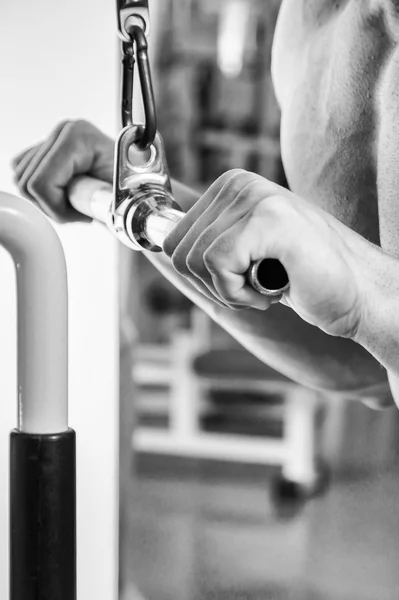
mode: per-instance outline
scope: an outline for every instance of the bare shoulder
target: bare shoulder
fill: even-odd
[[[377,164],[377,183],[381,246],[389,253],[399,258],[399,47],[395,45],[387,60],[379,83],[376,103],[379,115],[378,123]]]
[[[399,0],[372,0],[372,4],[381,6],[379,7],[383,10],[387,13],[387,15],[395,19],[399,19]]]
[[[380,52],[394,34],[397,21],[399,26],[399,0],[282,0],[280,12],[275,32],[272,56],[272,74],[277,96],[281,104],[288,80],[292,77],[292,73],[298,70],[298,62],[307,61],[306,69],[313,69],[323,61],[323,68],[336,69],[335,61],[340,61],[342,56],[350,54],[350,58],[356,66],[373,54],[382,65]],[[354,70],[349,67],[349,72]]]
[[[275,35],[273,54],[273,79],[282,114],[281,129],[281,143],[284,166],[291,189],[326,210],[374,243],[379,243],[377,171],[381,171],[381,161],[377,160],[376,149],[380,135],[380,97],[387,98],[387,89],[382,90],[381,83],[396,47],[394,28],[391,22],[396,18],[388,0],[283,0]]]

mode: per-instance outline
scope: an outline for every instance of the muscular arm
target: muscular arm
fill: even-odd
[[[351,393],[351,395],[385,397],[387,392],[386,371],[366,350],[351,340],[329,336],[316,327],[308,324],[290,309],[278,303],[265,312],[252,309],[236,311],[218,306],[201,294],[184,278],[175,271],[169,259],[162,255],[146,253],[148,260],[155,266],[188,297],[206,312],[248,350],[273,368],[300,383],[313,388]],[[186,213],[195,202],[199,196],[192,190],[177,182],[173,182],[173,189],[176,199]]]
[[[381,246],[391,256],[399,260],[399,50],[393,50],[382,77],[378,94],[380,124],[377,154],[378,161],[377,180]],[[373,310],[372,326],[364,337],[364,343],[374,354],[378,352],[388,367],[390,387],[395,398],[399,400],[399,270],[397,261],[386,259],[379,272],[378,283],[374,287],[378,292]],[[392,25],[396,25],[396,35],[399,31],[399,15],[395,15]]]
[[[273,305],[268,311],[250,309],[237,311],[220,306],[195,289],[188,280],[176,271],[170,259],[165,256],[147,253],[147,258],[173,283],[252,353],[268,364],[289,377],[309,387],[346,392],[352,395],[379,397],[385,400],[388,387],[385,369],[364,349],[351,340],[338,337],[332,337],[301,319],[293,310],[278,304]],[[79,121],[58,125],[43,143],[21,153],[13,162],[18,186],[25,195],[41,205],[50,215],[65,221],[78,218],[69,205],[65,189],[77,174],[86,173],[105,181],[112,181],[113,142],[89,123]],[[190,218],[201,229],[203,223],[193,212],[202,210],[205,196],[199,200],[199,194],[174,181],[173,188],[176,199],[186,213],[193,207]],[[227,217],[221,219],[226,226],[226,218],[237,221],[237,211],[255,200],[251,196],[238,204],[232,195],[224,198],[223,202],[227,202]],[[276,193],[291,197],[291,193],[260,177],[261,197]],[[288,228],[293,227],[297,233],[299,215],[289,213]],[[308,273],[306,260],[300,263],[305,270],[300,279],[305,281]],[[301,225],[306,231],[313,218],[309,215],[310,221],[305,218]],[[311,238],[316,232],[310,227],[308,241],[312,245]],[[245,249],[235,243],[235,248],[240,255]],[[238,194],[242,189],[243,183],[239,177]],[[315,244],[323,246],[323,241],[316,239]],[[270,230],[270,225],[266,224],[265,231]],[[298,257],[298,247],[293,253]],[[294,205],[302,200],[298,197]],[[220,202],[215,203],[219,211]],[[294,240],[300,241],[295,233]]]
[[[369,350],[388,371],[388,376],[392,393],[399,406],[399,291],[399,260],[377,247],[367,243],[363,250],[363,258],[368,267],[364,272],[362,291],[364,303],[363,318],[354,339],[360,344]]]

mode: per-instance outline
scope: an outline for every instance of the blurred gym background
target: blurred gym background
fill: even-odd
[[[329,397],[297,386],[256,360],[176,290],[142,256],[123,251],[122,324],[121,472],[122,476],[121,558],[122,590],[127,600],[139,598],[137,586],[148,600],[391,600],[399,587],[397,568],[399,524],[394,505],[398,490],[398,416],[395,408],[379,413],[348,398]],[[171,176],[202,191],[224,171],[238,167],[253,171],[287,186],[280,157],[279,138],[279,111],[272,87],[270,70],[272,39],[281,0],[162,0],[152,4],[156,30],[151,40],[160,130],[164,137]]]
[[[261,364],[170,286],[141,256],[118,245],[100,225],[56,227],[67,255],[70,308],[70,421],[78,435],[78,597],[109,600],[117,597],[117,486],[120,481],[120,600],[393,600],[399,588],[398,443],[398,410],[376,412],[350,398],[327,397],[296,385]],[[255,171],[285,186],[279,147],[279,113],[270,78],[270,52],[280,0],[150,0],[152,30],[150,41],[161,133],[165,139],[171,175],[201,191],[227,169],[239,167]],[[56,5],[49,0],[23,1],[1,5],[0,74],[3,92],[0,103],[0,188],[15,192],[9,160],[22,149],[43,139],[62,118],[87,118],[111,136],[118,130],[118,64],[114,0],[74,0]],[[15,298],[13,273],[7,256],[0,254],[0,392],[1,402],[0,437],[0,536],[8,537],[8,433],[15,424]],[[8,547],[0,546],[0,597],[8,597]],[[118,264],[120,271],[120,386],[118,390],[118,321],[116,292]]]

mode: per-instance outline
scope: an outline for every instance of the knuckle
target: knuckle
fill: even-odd
[[[255,218],[256,217],[261,216],[278,217],[289,208],[289,204],[288,199],[281,195],[272,194],[272,195],[263,198],[254,208],[253,214]]]
[[[202,279],[206,270],[204,264],[202,260],[198,255],[198,253],[191,251],[187,256],[186,263],[188,270],[194,275]]]
[[[77,119],[75,120],[69,120],[65,122],[64,129],[71,133],[73,133],[85,131],[91,128],[92,126],[88,121],[81,119]]]
[[[55,199],[55,194],[50,182],[44,174],[35,177],[34,175],[26,183],[25,188],[28,196],[36,202],[47,215],[57,222],[62,223],[70,221],[70,212],[65,201],[61,198]]]
[[[203,253],[203,261],[205,268],[206,266],[207,271],[219,278],[221,278],[221,274],[225,267],[226,258],[222,250],[221,252],[218,244],[213,244],[210,248]]]
[[[216,270],[217,268],[217,257],[214,249],[213,248],[209,248],[204,252],[203,257],[203,261],[207,269],[212,272]]]
[[[228,180],[229,180],[233,179],[237,177],[241,177],[249,173],[249,172],[244,169],[239,168],[235,168],[227,171],[225,174]]]
[[[66,121],[61,121],[54,129],[49,137],[53,136],[57,137],[61,135],[69,136],[74,129],[75,125],[75,121],[71,120],[64,120]]]
[[[218,287],[219,293],[223,301],[228,304],[230,308],[235,309],[241,308],[237,302],[237,298],[234,295],[226,286],[223,281],[219,281],[219,283]]]
[[[249,203],[252,205],[257,196],[257,192],[260,188],[260,182],[253,179],[249,180],[251,181],[242,182],[238,191],[235,196],[233,204],[237,208],[243,207]]]
[[[96,140],[101,137],[108,139],[105,135],[90,122],[82,119],[80,119],[75,121],[75,129],[74,129],[76,136],[92,143],[95,139]]]
[[[74,148],[79,148],[81,144],[85,144],[86,140],[89,138],[92,133],[93,126],[89,122],[82,120],[71,120],[66,122],[60,133],[63,139],[63,142]]]
[[[57,137],[55,138],[54,143],[61,144],[64,149],[67,148],[69,153],[70,152],[75,149],[79,136],[79,132],[76,125],[76,121],[68,121],[60,131]]]
[[[166,255],[170,258],[171,258],[177,246],[177,244],[174,236],[172,235],[168,235],[168,236],[164,241],[163,246],[163,250]]]
[[[27,188],[26,182],[23,180],[17,180],[17,186],[20,193],[25,197],[30,198],[30,195]]]
[[[186,261],[185,257],[182,252],[176,251],[175,251],[172,256],[171,258],[174,269],[181,275],[185,277],[187,277],[190,273],[187,267]]]
[[[222,188],[222,192],[230,196],[236,205],[240,205],[248,201],[248,195],[259,182],[258,176],[241,169],[235,169],[232,173],[232,175]]]
[[[74,122],[76,127],[80,129],[84,129],[91,130],[94,128],[93,124],[88,121],[84,119],[77,119],[72,122]]]
[[[28,177],[26,173],[23,173],[22,176],[17,176],[16,178],[18,187],[22,193],[23,192],[26,195],[30,194],[29,193],[27,187],[28,181]]]
[[[215,232],[212,226],[208,226],[199,236],[195,244],[196,249],[203,254],[212,244],[215,240],[216,237]]]
[[[46,197],[47,185],[44,178],[40,176],[32,176],[26,183],[26,189],[30,195],[36,198],[42,198]]]
[[[215,180],[210,189],[214,190],[216,193],[224,189],[226,185],[237,179],[235,178],[243,177],[244,174],[248,172],[242,169],[232,169],[225,172]]]
[[[195,275],[199,277],[203,277],[207,275],[207,266],[204,260],[205,255],[208,251],[215,239],[215,234],[211,226],[200,234],[194,245],[188,254],[186,261],[188,269]]]
[[[225,183],[237,174],[241,172],[243,170],[239,169],[232,169],[225,171],[215,182],[219,182],[224,185]]]
[[[246,310],[246,307],[239,304],[229,303],[228,306],[230,309],[231,310],[236,312]]]
[[[40,163],[28,179],[27,182],[27,186],[30,191],[37,194],[44,195],[51,190],[53,178],[51,166],[48,170],[42,163]]]
[[[229,307],[232,310],[236,308],[236,306],[234,302],[234,298],[232,298],[230,294],[223,290],[219,292],[222,299]]]
[[[228,172],[229,176],[225,183],[223,187],[223,191],[226,191],[231,194],[239,194],[245,184],[250,180],[251,174],[245,170],[239,169],[235,169]]]

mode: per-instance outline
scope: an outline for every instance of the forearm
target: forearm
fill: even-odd
[[[387,390],[386,372],[366,350],[351,340],[329,336],[317,328],[306,323],[291,310],[279,304],[272,306],[267,312],[251,309],[236,311],[227,308],[223,308],[209,300],[175,271],[170,261],[165,255],[145,253],[149,261],[161,271],[163,275],[229,333],[248,350],[267,364],[299,383],[312,388],[349,393],[354,396],[379,395],[380,389]]]
[[[367,277],[362,290],[364,294],[363,301],[364,308],[360,324],[354,339],[371,353],[388,371],[391,377],[399,378],[399,260],[387,254],[377,247],[368,243],[367,258]]]
[[[169,259],[163,255],[146,253],[147,257],[163,274],[171,282],[253,354],[278,371],[298,382],[313,388],[349,392],[354,395],[378,395],[381,391],[384,395],[388,388],[386,371],[370,353],[351,340],[330,336],[302,320],[296,313],[280,304],[274,305],[266,312],[252,309],[237,311],[222,308],[209,300],[175,271]],[[198,193],[177,181],[172,181],[174,195],[184,212],[188,211],[198,199]]]

